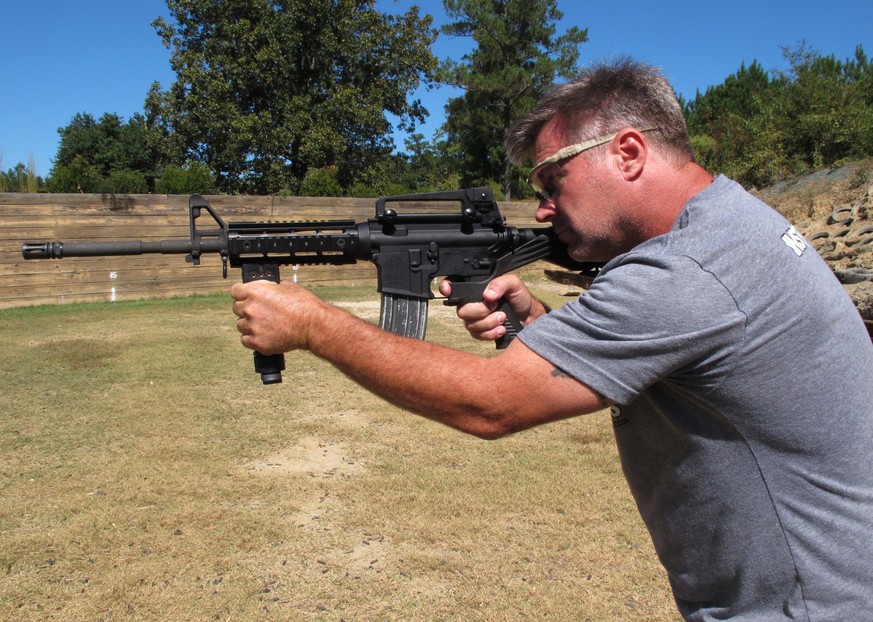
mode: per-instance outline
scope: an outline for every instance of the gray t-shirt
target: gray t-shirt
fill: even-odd
[[[824,261],[780,215],[723,176],[688,202],[670,232],[652,239],[608,263],[585,295],[535,322],[518,335],[526,345],[563,370],[618,404],[613,410],[614,431],[625,475],[669,578],[680,612],[690,620],[849,620],[869,619],[873,610],[873,347],[855,307]]]

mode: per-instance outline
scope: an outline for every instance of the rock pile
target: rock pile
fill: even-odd
[[[868,331],[873,339],[873,186],[863,197],[852,204],[836,205],[825,221],[797,223],[796,227],[829,264],[852,298],[867,326]]]
[[[871,198],[873,186],[866,195],[851,205],[847,204],[835,206],[826,220],[821,222],[806,222],[797,224],[797,228],[832,267],[837,271],[846,272],[846,279],[851,281],[850,273],[858,273],[873,272],[873,227]]]

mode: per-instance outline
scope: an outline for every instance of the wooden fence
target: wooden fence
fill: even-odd
[[[189,239],[188,196],[146,195],[108,196],[104,195],[0,193],[0,275],[3,285],[0,295],[0,308],[88,301],[116,301],[226,292],[239,275],[229,269],[228,280],[223,280],[220,258],[215,254],[204,255],[200,266],[187,265],[183,255],[153,255],[45,260],[23,260],[21,250],[23,242]],[[207,196],[207,200],[225,221],[279,221],[351,219],[359,223],[373,216],[375,199],[227,196]],[[300,266],[296,269],[285,268],[282,278],[295,278],[305,286],[371,284],[375,291],[376,269],[369,261],[347,266]],[[500,208],[509,223],[518,226],[532,226],[535,206],[530,203],[501,203]],[[208,213],[198,220],[198,227],[211,228]],[[435,208],[441,211],[457,211],[458,205],[443,204]],[[420,206],[399,206],[398,211],[407,207],[420,211]]]

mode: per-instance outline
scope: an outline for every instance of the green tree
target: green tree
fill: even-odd
[[[8,192],[35,193],[45,189],[45,185],[43,179],[36,175],[34,159],[30,154],[27,166],[20,162],[6,172],[0,171],[0,192]],[[0,167],[2,167],[2,159],[0,159]]]
[[[708,88],[702,96],[699,92],[692,102],[685,103],[684,110],[697,160],[707,169],[724,173],[749,186],[760,186],[788,171],[790,155],[785,149],[784,118],[785,80],[772,80],[756,60],[746,68],[744,62],[738,71],[727,78],[722,84]]]
[[[855,159],[873,155],[873,66],[869,62],[861,46],[857,46],[854,58],[840,61],[833,56],[823,56],[802,43],[794,49],[783,49],[791,68],[781,76],[789,83],[785,120],[794,127],[787,147],[808,165],[817,168],[833,165],[847,159]]]
[[[146,116],[164,130],[174,161],[198,160],[213,169],[219,189],[229,192],[271,193],[286,189],[296,193],[310,169],[336,168],[336,179],[342,188],[350,187],[375,162],[391,153],[389,113],[399,119],[400,129],[411,130],[428,114],[420,102],[406,97],[423,82],[431,83],[437,63],[429,48],[437,33],[430,28],[431,17],[420,17],[416,6],[401,16],[386,16],[374,9],[374,0],[238,0],[230,3],[211,0],[168,0],[171,22],[161,18],[153,22],[165,45],[172,50],[171,63],[177,79],[165,92],[154,86],[147,99]]]
[[[75,114],[67,125],[57,130],[60,137],[60,141],[55,160],[55,166],[67,166],[72,164],[77,158],[93,164],[96,160],[97,154],[101,140],[101,132],[92,114],[83,112]]]
[[[148,185],[145,177],[141,172],[126,169],[111,171],[107,177],[101,180],[98,186],[98,191],[102,194],[142,194],[148,192]]]
[[[408,155],[405,168],[407,172],[406,183],[410,190],[416,192],[425,192],[441,190],[447,190],[458,187],[460,183],[457,176],[453,174],[454,168],[453,163],[446,149],[448,145],[438,137],[428,143],[421,133],[413,133],[405,140],[405,148]]]
[[[165,167],[161,176],[156,182],[155,191],[162,194],[178,194],[182,195],[199,194],[215,194],[215,181],[211,171],[204,164],[197,162],[190,162],[183,166],[169,165]]]
[[[319,168],[311,168],[309,169],[300,186],[300,194],[304,196],[341,196],[343,192],[342,188],[337,178],[337,169],[333,165]]]
[[[563,17],[555,0],[443,0],[446,13],[455,21],[443,26],[442,33],[452,36],[473,37],[476,47],[459,62],[446,61],[441,75],[445,81],[465,89],[462,97],[451,99],[447,105],[446,138],[459,163],[463,185],[487,185],[499,179],[506,200],[525,187],[504,155],[503,142],[505,133],[517,116],[531,109],[546,88],[559,77],[568,77],[575,73],[580,44],[587,42],[587,31],[574,27],[557,37],[555,23]]]
[[[49,192],[56,193],[74,192],[79,193],[91,193],[98,192],[102,178],[95,166],[86,161],[84,157],[78,156],[66,164],[55,164],[46,183]]]
[[[162,167],[161,155],[155,146],[157,142],[152,135],[154,131],[142,114],[135,114],[126,122],[116,114],[106,113],[97,120],[90,113],[76,113],[67,126],[58,129],[61,139],[47,186],[53,192],[146,192]]]
[[[741,67],[739,71],[683,105],[698,161],[710,170],[725,173],[747,186],[763,186],[786,174],[835,165],[842,161],[873,156],[873,68],[860,45],[853,58],[838,62],[833,56],[823,56],[802,43],[795,48],[783,50],[790,69],[769,76],[757,62]]]

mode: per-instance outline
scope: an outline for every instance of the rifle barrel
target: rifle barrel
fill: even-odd
[[[61,242],[26,243],[21,247],[24,259],[60,259],[66,257],[87,257],[156,254],[187,254],[195,250],[190,240],[162,240],[160,241],[116,241],[67,243]],[[224,243],[217,239],[202,239],[197,249],[200,253],[221,252]]]

